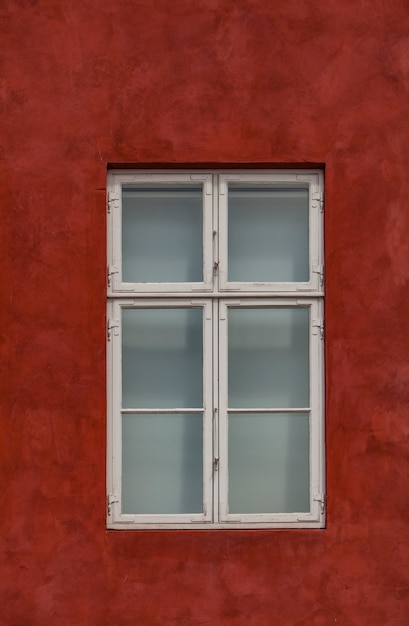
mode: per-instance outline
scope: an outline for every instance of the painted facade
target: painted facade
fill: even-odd
[[[0,11],[2,35],[1,106],[1,336],[2,354],[0,442],[1,452],[0,623],[9,626],[139,625],[148,626],[322,626],[405,626],[409,623],[408,534],[409,280],[409,140],[409,7],[406,0],[360,2],[300,0],[266,4],[265,0],[127,0],[103,4],[94,0],[3,0]],[[107,531],[105,520],[105,392],[106,228],[105,196],[107,167],[129,165],[136,167],[321,167],[325,168],[327,529],[323,530],[147,531]]]

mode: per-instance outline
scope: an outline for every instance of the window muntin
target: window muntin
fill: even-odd
[[[193,527],[319,527],[323,526],[322,313],[322,177],[320,172],[156,173],[122,171],[109,173],[109,360],[108,381],[109,389],[108,476],[110,528]],[[250,272],[240,257],[252,260]],[[136,253],[132,241],[139,242]]]

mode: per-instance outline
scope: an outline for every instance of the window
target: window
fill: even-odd
[[[110,171],[108,178],[108,528],[202,528],[323,527],[324,518],[323,403],[323,179],[321,171],[124,171]]]

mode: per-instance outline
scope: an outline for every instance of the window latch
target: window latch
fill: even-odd
[[[119,334],[119,320],[117,319],[108,319],[107,324],[107,337],[108,341],[110,341],[112,337],[112,335],[118,336]]]

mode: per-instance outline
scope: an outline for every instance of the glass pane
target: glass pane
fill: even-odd
[[[123,449],[122,464],[122,512],[138,514],[161,514],[200,513],[203,509],[202,485],[203,481],[203,461],[202,457],[203,441],[202,415],[190,414],[156,414],[150,415],[140,414],[138,415],[123,415],[122,420]]]
[[[246,186],[230,185],[228,197],[228,280],[243,282],[309,282],[309,199],[308,188],[280,188],[266,185]]]
[[[310,510],[309,497],[309,418],[307,413],[297,413],[283,414],[238,414],[229,416],[229,513],[275,513],[306,512]]]
[[[202,186],[168,186],[124,188],[122,200],[122,248],[123,252],[122,273],[124,282],[203,282]]]
[[[309,309],[300,307],[284,308],[243,308],[228,308],[228,403],[231,408],[293,408],[309,406]]]
[[[122,392],[124,408],[199,408],[203,407],[202,378],[202,308],[142,308],[140,309],[124,309],[122,315]]]

